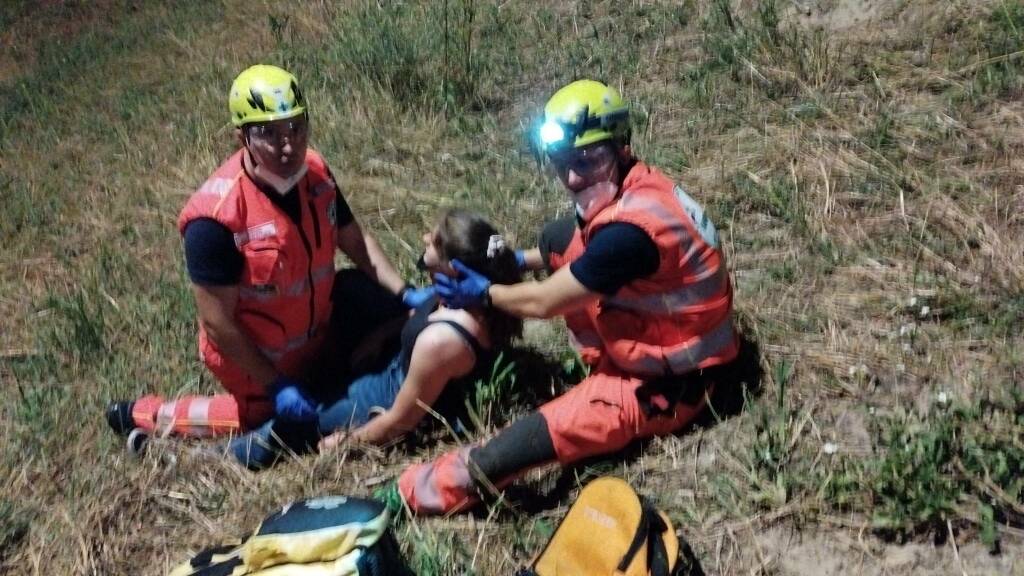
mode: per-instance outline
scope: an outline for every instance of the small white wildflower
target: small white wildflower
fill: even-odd
[[[837,443],[830,442],[826,442],[823,446],[823,450],[826,454],[831,455],[837,453],[838,449]]]
[[[856,366],[850,365],[848,369],[848,374],[849,376],[853,376],[856,374],[857,368]]]
[[[926,305],[921,307],[920,312],[920,317],[924,318],[930,314],[930,307]]]
[[[914,333],[916,330],[916,324],[909,323],[907,324],[903,324],[900,328],[899,332],[900,336],[905,336]]]
[[[918,300],[916,296],[910,298],[909,305],[912,307],[916,307]]]
[[[937,401],[940,405],[944,405],[948,404],[949,400],[949,395],[944,390],[937,395]]]
[[[876,411],[876,410],[874,406],[872,406],[868,408],[868,413],[871,415],[875,415]]]

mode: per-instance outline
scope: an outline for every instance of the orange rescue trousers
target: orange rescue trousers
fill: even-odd
[[[547,458],[530,461],[511,455],[521,466],[518,470],[503,470],[496,474],[491,466],[478,462],[477,451],[486,451],[488,447],[502,442],[502,437],[516,427],[516,423],[498,433],[496,437],[476,448],[465,447],[443,455],[432,462],[416,464],[406,469],[398,479],[399,491],[412,511],[418,514],[444,514],[464,510],[478,503],[482,486],[501,489],[533,468],[554,461],[566,465],[588,457],[607,454],[620,450],[635,440],[670,434],[682,429],[700,414],[716,379],[723,375],[729,366],[716,367],[675,378],[675,385],[690,388],[685,391],[686,400],[673,401],[663,387],[650,395],[646,380],[609,369],[604,365],[566,393],[541,406],[539,412],[545,422],[551,449]]]

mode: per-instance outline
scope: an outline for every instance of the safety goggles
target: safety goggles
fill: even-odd
[[[252,125],[247,128],[249,137],[280,146],[287,139],[290,143],[305,140],[308,136],[309,130],[308,121],[304,115],[292,119]]]
[[[549,154],[554,154],[562,150],[571,149],[575,143],[576,139],[589,130],[595,129],[610,130],[617,124],[625,121],[628,117],[628,110],[624,109],[597,116],[589,116],[589,107],[585,107],[577,114],[575,122],[568,122],[552,119],[547,120],[540,126],[539,133],[540,143],[543,151]]]
[[[557,175],[565,177],[570,170],[580,176],[585,178],[600,171],[607,169],[616,159],[615,149],[604,142],[600,142],[593,145],[581,148],[573,148],[549,154],[550,165]]]

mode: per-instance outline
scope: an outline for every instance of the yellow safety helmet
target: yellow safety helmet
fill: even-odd
[[[305,104],[295,76],[283,69],[275,66],[261,64],[252,66],[240,73],[233,82],[229,95],[229,107],[233,124],[238,127],[257,122],[264,122],[291,118],[305,113]]]
[[[540,126],[539,139],[541,150],[547,153],[582,147],[605,140],[612,140],[620,144],[629,142],[630,128],[628,106],[617,90],[603,83],[592,80],[578,80],[567,85],[556,92],[545,105],[543,122]]]

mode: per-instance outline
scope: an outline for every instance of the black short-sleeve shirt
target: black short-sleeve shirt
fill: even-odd
[[[658,270],[660,259],[658,249],[652,238],[638,226],[623,222],[614,222],[599,229],[590,239],[583,254],[569,265],[570,270],[574,277],[589,290],[611,296],[632,281],[649,276]],[[567,249],[577,229],[577,223],[574,217],[570,216],[548,223],[540,234],[539,247],[545,264],[550,265],[550,253],[562,254]]]

